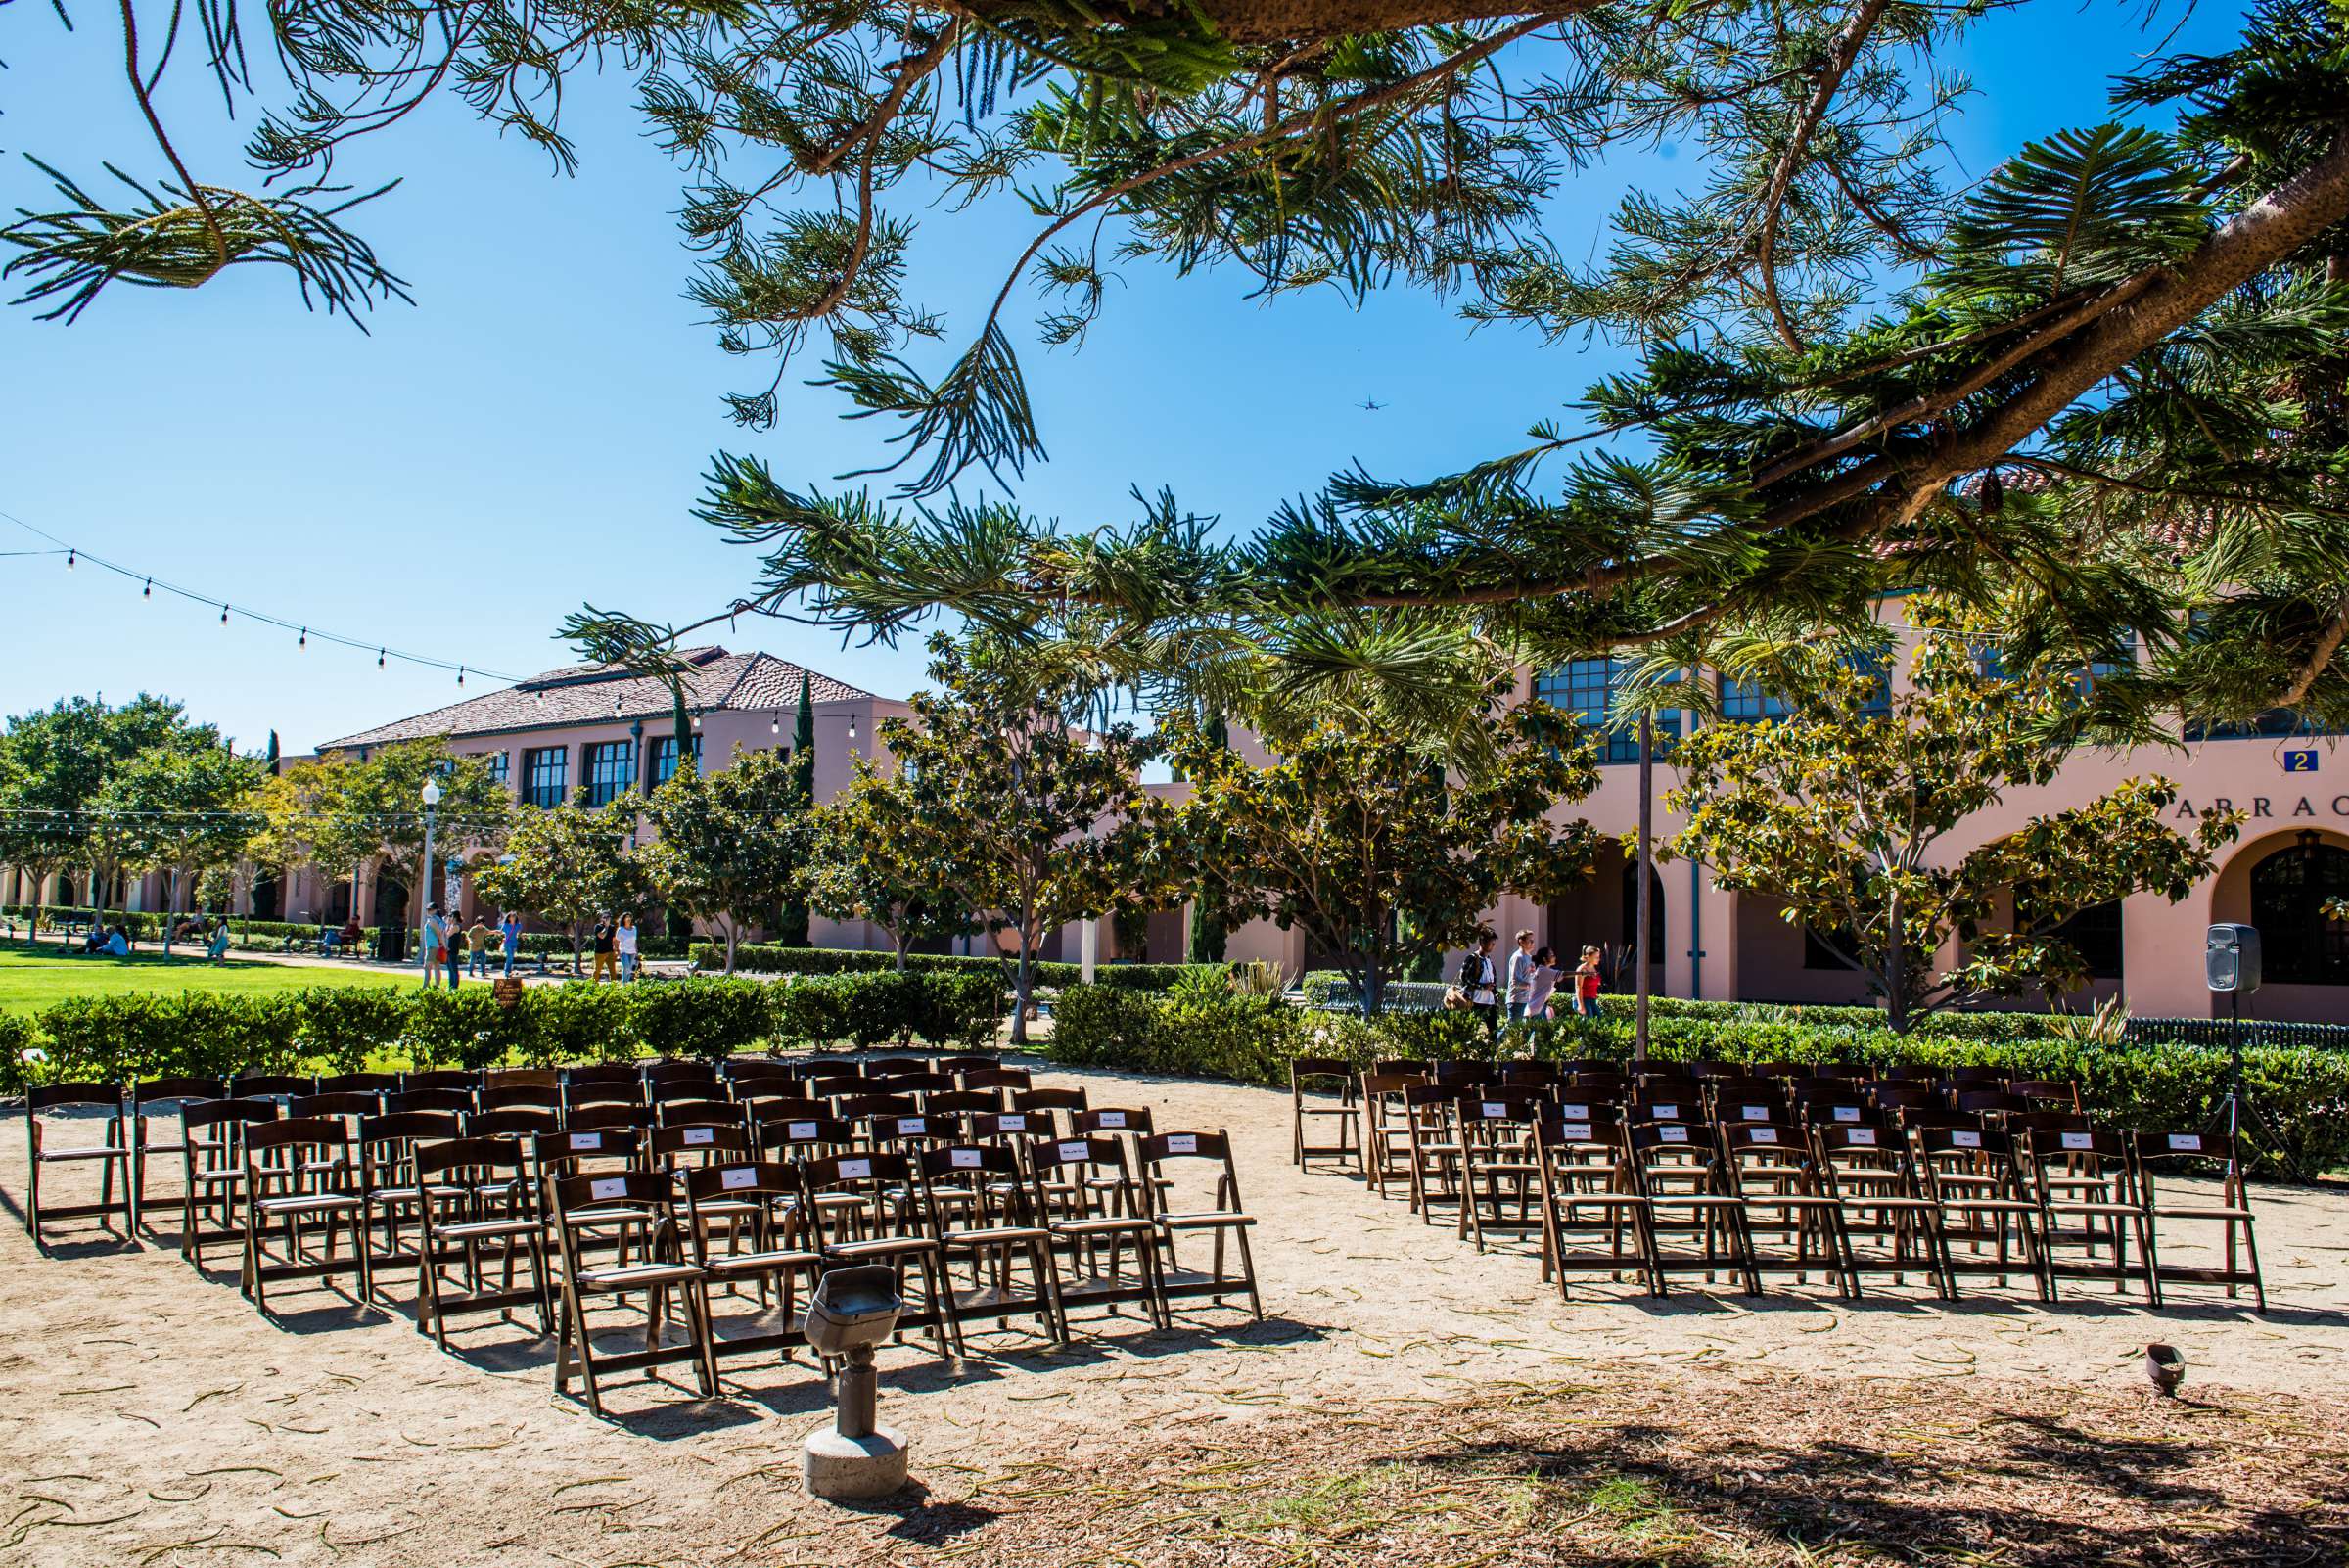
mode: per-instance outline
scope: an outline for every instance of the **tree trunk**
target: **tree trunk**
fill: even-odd
[[[1382,1012],[1384,1002],[1382,970],[1375,950],[1365,956],[1362,978],[1362,1008],[1364,1017],[1376,1017]]]
[[[1884,973],[1888,1025],[1895,1034],[1905,1034],[1909,1025],[1908,981],[1901,903],[1896,892],[1888,899],[1888,925]]]
[[[571,968],[572,975],[576,978],[581,973],[581,955],[582,928],[577,922],[570,926],[572,963]],[[429,953],[426,959],[429,965]]]
[[[729,914],[725,927],[725,960],[724,975],[729,978],[734,976],[736,969],[736,952],[738,937],[738,924]]]
[[[1642,712],[1638,722],[1638,822],[1636,908],[1636,938],[1634,945],[1635,997],[1635,1061],[1643,1064],[1648,1057],[1651,980],[1649,945],[1652,919],[1653,738],[1651,715]]]
[[[900,974],[905,973],[908,942],[906,937],[893,928],[889,933],[892,937],[896,971]]]
[[[1027,1041],[1027,1019],[1033,984],[1030,946],[1025,930],[1021,930],[1015,980],[1015,1006],[1010,1041],[1014,1045],[1025,1045]]]

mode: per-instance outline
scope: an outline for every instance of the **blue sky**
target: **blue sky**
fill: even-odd
[[[0,423],[0,511],[139,569],[277,616],[521,675],[567,662],[552,628],[583,600],[674,620],[711,610],[748,580],[754,562],[688,517],[712,451],[755,451],[790,483],[821,483],[875,456],[883,431],[790,376],[778,429],[746,434],[727,422],[718,395],[763,379],[759,364],[729,360],[681,293],[690,265],[673,229],[677,172],[646,142],[617,80],[571,96],[565,121],[582,155],[575,179],[445,102],[351,151],[340,173],[360,183],[408,175],[359,225],[418,298],[369,316],[370,336],[302,308],[284,275],[254,268],[192,294],[117,290],[70,328],[0,310],[8,417]],[[1082,353],[1021,346],[1050,460],[1019,485],[1023,505],[1073,524],[1124,518],[1134,484],[1243,526],[1358,459],[1381,474],[1422,477],[1496,454],[1615,361],[1609,352],[1501,329],[1471,333],[1447,304],[1399,289],[1356,311],[1334,293],[1253,302],[1238,273],[1192,276],[1128,266]],[[276,726],[289,750],[460,697],[451,674],[391,666],[191,606],[50,557],[0,557],[0,712],[21,712],[69,693],[166,691],[248,745]],[[20,152],[37,152],[93,183],[103,158],[145,175],[159,166],[121,83],[117,36],[95,12],[69,36],[46,5],[0,12],[0,205],[37,205],[49,193]],[[2106,78],[2154,45],[2129,7],[2038,4],[1985,22],[1962,64],[1979,84],[1957,132],[1958,156],[1977,176],[2026,137],[2102,117]],[[923,213],[914,296],[968,324],[1028,233],[1025,209],[1000,204],[971,213]],[[920,649],[845,649],[829,634],[767,621],[717,640],[770,650],[894,697],[920,683]],[[178,62],[162,105],[203,178],[235,179],[239,139],[192,53]],[[1595,242],[1628,181],[1695,176],[1694,160],[1645,157],[1574,178],[1560,190],[1555,234]],[[2220,5],[2188,17],[2178,46],[2224,48],[2239,12]],[[0,522],[0,552],[40,544]]]

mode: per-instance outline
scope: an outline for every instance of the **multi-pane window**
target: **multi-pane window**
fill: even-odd
[[[509,754],[501,750],[481,755],[487,765],[489,775],[501,788],[507,784],[509,771]]]
[[[564,804],[568,786],[568,749],[560,746],[528,750],[524,754],[524,774],[523,803],[532,807],[551,807]]]
[[[657,789],[675,774],[678,764],[677,738],[672,734],[654,736],[650,744],[650,766],[649,787]],[[697,733],[690,737],[690,755],[699,770],[702,757],[702,737]]]
[[[632,741],[624,739],[587,744],[583,750],[583,775],[584,805],[590,807],[600,807],[627,791],[632,780],[634,752]]]
[[[2050,930],[2048,936],[2071,945],[2081,955],[2092,978],[2120,980],[2123,976],[2123,905],[2117,899],[2083,907]]]
[[[1638,755],[1636,724],[1609,726],[1608,717],[1614,698],[1630,669],[1626,661],[1614,658],[1573,660],[1558,668],[1537,672],[1533,692],[1536,698],[1574,715],[1583,730],[1594,733],[1599,761],[1606,762],[1635,761]],[[1664,751],[1669,738],[1678,738],[1681,721],[1678,709],[1656,715],[1652,726],[1659,755]]]
[[[1790,715],[1791,706],[1785,697],[1764,690],[1758,683],[1723,677],[1721,685],[1721,705],[1724,720],[1734,722],[1759,722],[1783,720]],[[1863,717],[1886,717],[1892,713],[1889,668],[1881,655],[1868,652],[1849,656],[1845,662],[1848,668],[1869,678],[1872,683],[1860,711]]]

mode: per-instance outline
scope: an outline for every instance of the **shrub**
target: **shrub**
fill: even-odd
[[[896,972],[895,955],[888,951],[801,947],[747,944],[736,948],[736,972],[807,976]],[[1109,963],[1096,966],[1096,984],[1134,991],[1165,991],[1194,971],[1228,974],[1229,965]],[[999,975],[1009,968],[1005,960],[990,955],[908,954],[905,972],[983,972]],[[1041,961],[1033,967],[1036,984],[1053,989],[1082,983],[1082,965]],[[689,953],[697,970],[723,971],[723,944],[696,942]]]
[[[624,989],[633,1004],[633,1032],[637,1039],[660,1055],[715,1061],[766,1038],[773,1032],[774,1020],[767,993],[771,988],[756,981],[696,978],[672,981],[649,981]]]
[[[1493,1041],[1472,1014],[1393,1012],[1374,1019],[1283,1006],[1263,998],[1208,996],[1183,990],[1159,997],[1079,986],[1061,993],[1046,1056],[1073,1065],[1281,1084],[1295,1055],[1335,1056],[1363,1067],[1380,1058],[1479,1059],[1490,1057],[1623,1060],[1633,1053],[1629,1013],[1513,1026]],[[1651,1017],[1650,1055],[1660,1061],[1852,1063],[1880,1068],[1902,1063],[1941,1067],[1995,1066],[2014,1077],[2077,1081],[2098,1118],[2124,1128],[2184,1130],[2207,1127],[2227,1086],[2228,1053],[2208,1046],[2132,1043],[2116,1046],[2021,1034],[2011,1022],[2034,1015],[1960,1015],[2002,1020],[1981,1038],[1931,1033],[1894,1035],[1864,1009],[1783,1009],[1784,1017],[1692,1012],[1685,1003]],[[2244,1050],[2245,1094],[2275,1130],[2252,1141],[2252,1171],[2307,1180],[2349,1164],[2349,1052],[2260,1045]]]
[[[301,1039],[306,1057],[327,1062],[336,1073],[363,1071],[371,1057],[392,1055],[406,1032],[415,995],[398,987],[350,986],[310,988],[300,992]]]
[[[301,1059],[301,992],[255,997],[187,992],[176,993],[149,992],[69,998],[43,1011],[37,1020],[50,1058],[38,1076],[44,1082],[90,1080],[101,1082],[166,1076],[222,1077],[241,1072],[277,1073],[296,1071]]]
[[[13,1094],[23,1092],[29,1065],[23,1054],[35,1046],[35,1030],[32,1020],[20,1015],[0,1014],[0,1093]]]

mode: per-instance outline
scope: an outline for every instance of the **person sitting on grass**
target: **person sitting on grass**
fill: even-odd
[[[107,936],[98,950],[103,956],[127,957],[131,950],[124,927],[117,923]]]
[[[207,961],[218,962],[224,959],[230,944],[230,927],[224,916],[219,919],[212,932],[207,950]]]

